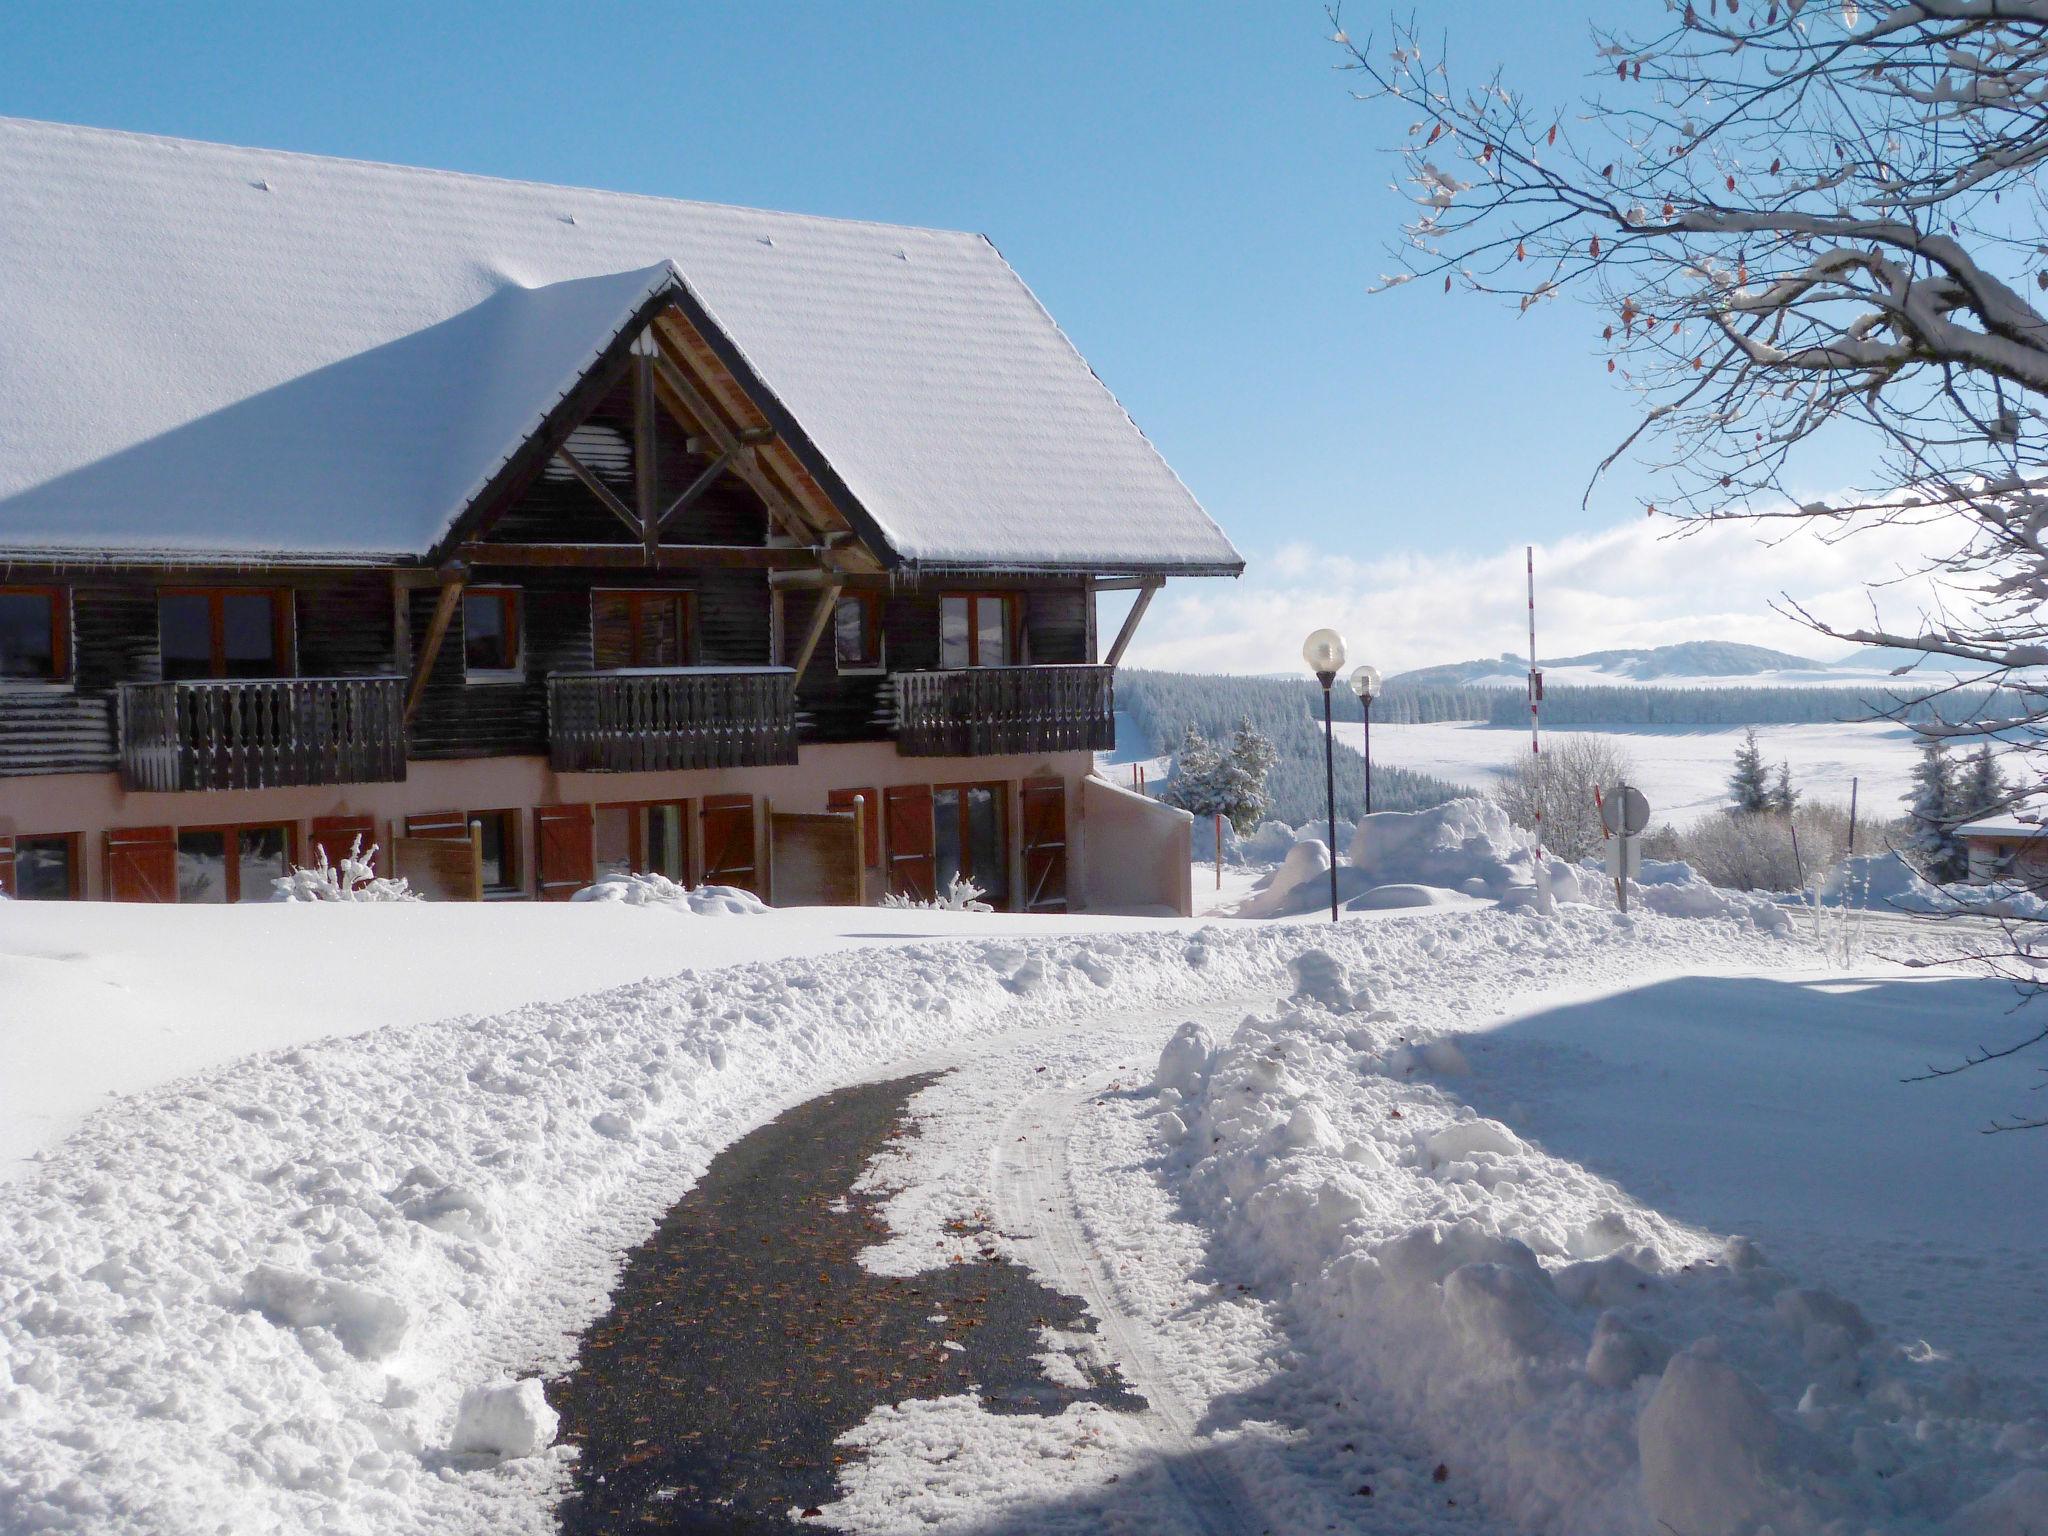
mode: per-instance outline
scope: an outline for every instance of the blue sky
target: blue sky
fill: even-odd
[[[1263,0],[1259,4],[291,5],[12,7],[0,16],[0,113],[643,192],[978,230],[991,236],[1250,560],[1254,574],[1232,594],[1175,594],[1149,644],[1182,646],[1187,664],[1259,671],[1291,660],[1239,623],[1230,604],[1284,591],[1311,602],[1322,557],[1367,564],[1360,591],[1414,554],[1449,581],[1522,542],[1596,538],[1631,516],[1641,479],[1618,478],[1580,508],[1589,469],[1627,427],[1629,402],[1606,382],[1590,312],[1564,305],[1517,319],[1485,300],[1410,289],[1369,298],[1404,203],[1389,187],[1388,115],[1352,100],[1318,4]],[[1457,0],[1427,11],[1472,67],[1509,59],[1529,90],[1568,100],[1591,61],[1583,23],[1549,7]],[[1459,655],[1497,650],[1428,606],[1400,647]],[[1354,3],[1345,24],[1359,35],[1383,13]],[[1584,642],[1617,637],[1595,622]]]

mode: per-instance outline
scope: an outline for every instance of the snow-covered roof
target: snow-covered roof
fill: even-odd
[[[1236,572],[1241,558],[985,237],[536,184],[0,118],[0,553],[414,557],[429,551],[562,396],[665,284],[681,286],[795,423],[895,558],[918,566]]]
[[[1956,828],[1957,835],[1968,837],[2026,839],[2048,837],[2048,828],[2035,821],[2022,821],[2012,814],[2000,814],[1963,823]]]

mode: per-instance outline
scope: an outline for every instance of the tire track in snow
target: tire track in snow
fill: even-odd
[[[1156,1441],[1163,1469],[1181,1494],[1193,1528],[1209,1536],[1254,1536],[1267,1528],[1246,1488],[1200,1439],[1198,1407],[1187,1400],[1147,1342],[1144,1325],[1123,1310],[1115,1278],[1083,1227],[1068,1169],[1069,1136],[1082,1108],[1124,1074],[1103,1070],[1076,1086],[1051,1087],[1025,1098],[1003,1121],[992,1157],[991,1182],[996,1218],[1018,1256],[1064,1291],[1081,1297],[1099,1322],[1099,1343],[1127,1382],[1148,1404],[1137,1417]],[[1170,1016],[1175,1025],[1188,1014],[1179,1010]]]

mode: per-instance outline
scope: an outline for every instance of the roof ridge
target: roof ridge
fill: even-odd
[[[195,148],[405,175],[694,208],[889,231],[985,240],[983,233],[943,226],[920,225],[679,197],[654,193],[541,181],[352,156],[319,153],[11,115],[0,113],[0,126],[59,131],[82,136],[125,140],[162,147]]]

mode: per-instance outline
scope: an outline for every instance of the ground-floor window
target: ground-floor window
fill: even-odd
[[[600,805],[595,810],[594,861],[596,874],[659,874],[679,883],[687,883],[687,801],[653,803]]]
[[[185,905],[270,900],[275,892],[274,881],[287,875],[292,851],[292,829],[284,825],[247,825],[179,829],[176,838],[177,901]]]
[[[933,791],[933,849],[938,893],[945,893],[956,874],[980,886],[988,903],[999,909],[1007,908],[1009,891],[1006,825],[1006,785],[991,784],[936,786]]]
[[[83,867],[80,855],[80,840],[77,834],[22,835],[13,840],[10,893],[19,900],[68,900],[81,898],[83,892]]]

